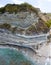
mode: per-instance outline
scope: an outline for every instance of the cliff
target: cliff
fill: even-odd
[[[22,35],[24,31],[25,34],[33,34],[46,33],[48,32],[51,25],[51,19],[49,23],[49,17],[41,12],[39,8],[36,8],[31,5],[27,3],[24,3],[19,5],[17,4],[18,5],[12,4],[8,4],[4,7],[0,8],[0,23],[7,23],[11,25],[13,28],[13,26],[18,28],[15,29],[17,30],[11,29],[14,31],[19,32],[17,33],[22,33]]]

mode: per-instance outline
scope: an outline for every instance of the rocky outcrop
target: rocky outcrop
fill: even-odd
[[[40,18],[35,14],[37,13],[24,12],[20,12],[16,14],[12,13],[14,14],[11,14],[5,13],[0,16],[0,22],[3,23],[1,22],[5,23],[9,23],[16,26],[21,26],[19,27],[25,28],[31,25],[36,22],[38,22],[38,18]]]
[[[49,25],[48,24],[46,25],[46,23],[49,20],[49,17],[48,16],[43,14],[40,10],[39,8],[36,8],[32,6],[30,4],[25,3],[20,5],[13,5],[13,4],[9,4],[5,6],[5,8],[4,8],[4,13],[3,14],[0,14],[0,23],[8,23],[8,24],[11,24],[11,26],[17,27],[16,31],[18,33],[21,32],[22,35],[24,33],[24,34],[39,34],[39,33],[45,33],[48,32],[49,29],[49,27],[48,27]],[[0,8],[0,13],[2,9]],[[12,10],[9,9],[12,8]],[[16,10],[14,10],[16,8]],[[24,9],[26,9],[24,10]],[[10,13],[10,12],[12,12]],[[15,12],[17,12],[15,13]],[[24,8],[25,7],[25,8]],[[14,8],[14,9],[13,8]],[[18,9],[17,8],[18,8]],[[19,11],[18,11],[19,10]],[[48,26],[47,26],[48,25]],[[14,30],[14,29],[13,29]]]

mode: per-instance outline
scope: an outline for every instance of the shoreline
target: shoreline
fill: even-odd
[[[0,48],[3,48],[4,47],[4,48],[14,49],[15,50],[21,51],[23,54],[25,54],[25,56],[26,56],[29,58],[33,61],[33,58],[37,63],[45,63],[48,58],[50,60],[51,59],[51,56],[45,56],[40,54],[39,56],[38,53],[37,54],[35,54],[33,52],[32,53],[30,51],[27,50],[26,51],[24,51],[25,50],[20,48],[19,50],[13,47],[8,47],[8,46],[6,47],[3,46],[2,47],[0,46]],[[44,51],[46,51],[49,47],[48,47],[49,45],[47,46],[48,48],[45,50],[43,47]],[[42,52],[41,50],[42,48],[40,50]],[[49,50],[48,52],[50,52]],[[27,53],[27,54],[24,53]],[[45,46],[46,47],[46,45]],[[27,55],[27,54],[29,54]],[[50,50],[50,49],[49,49]],[[39,50],[38,50],[39,51]],[[46,53],[46,52],[45,52]],[[41,62],[40,61],[41,61]],[[48,62],[49,62],[49,61]]]

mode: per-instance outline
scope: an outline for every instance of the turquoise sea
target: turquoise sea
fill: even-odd
[[[33,64],[32,61],[28,60],[28,58],[27,58],[21,53],[19,53],[21,52],[13,49],[5,48],[0,48],[0,65],[38,65],[35,63]]]

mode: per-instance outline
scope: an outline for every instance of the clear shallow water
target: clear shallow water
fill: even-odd
[[[34,64],[29,60],[21,53],[19,51],[7,48],[0,48],[0,65],[37,65],[35,62]]]

